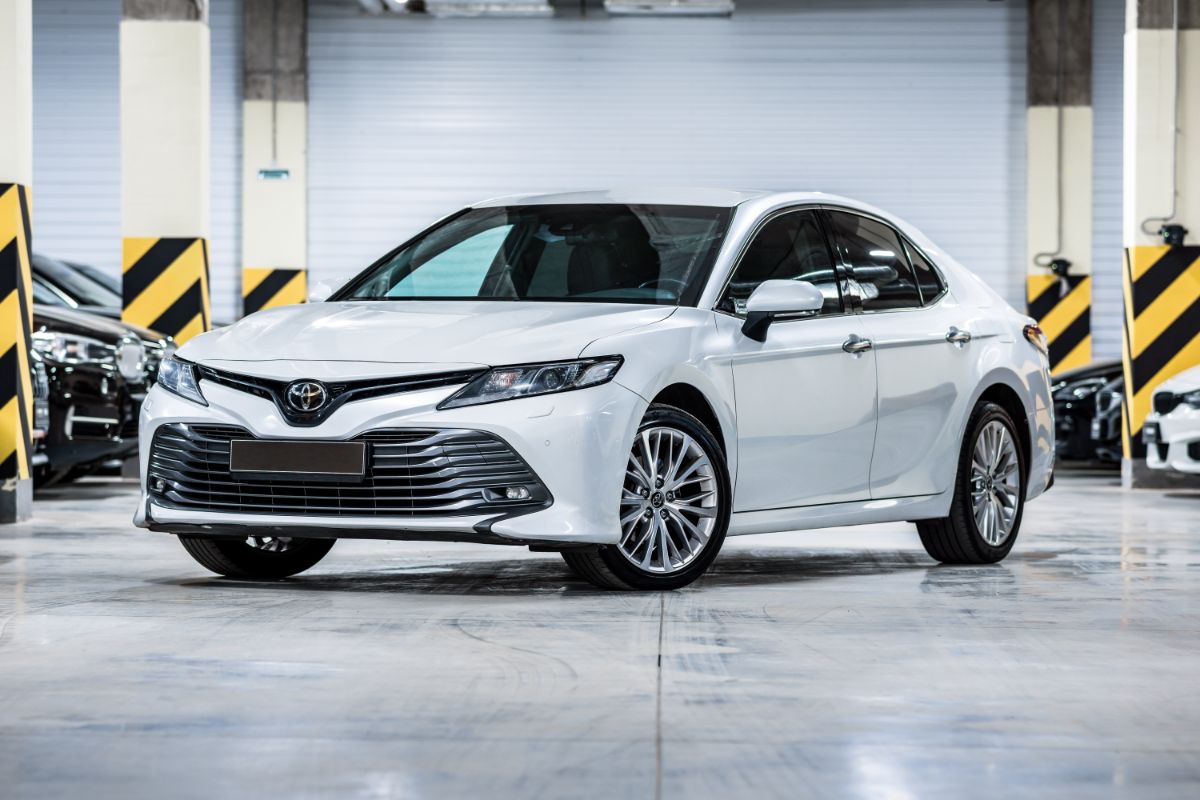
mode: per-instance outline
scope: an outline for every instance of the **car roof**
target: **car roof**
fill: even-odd
[[[768,191],[741,191],[707,188],[665,187],[649,187],[645,188],[616,188],[612,189],[512,195],[493,198],[474,204],[476,208],[507,206],[511,205],[596,204],[681,205],[690,206],[734,207],[748,200],[760,198],[770,195]]]

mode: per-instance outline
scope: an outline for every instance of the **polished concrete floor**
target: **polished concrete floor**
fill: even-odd
[[[558,557],[510,548],[382,542],[341,542],[315,571],[284,583],[257,584],[215,579],[193,563],[170,536],[140,532],[128,523],[134,495],[129,484],[93,482],[41,495],[35,522],[0,530],[0,798],[557,798],[858,797],[865,798],[1200,797],[1200,494],[1124,493],[1115,474],[1069,477],[1028,508],[1021,540],[1006,563],[978,568],[939,567],[926,558],[910,526],[899,525],[732,539],[707,579],[669,595],[599,593],[569,576]]]

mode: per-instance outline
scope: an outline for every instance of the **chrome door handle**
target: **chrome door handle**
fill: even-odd
[[[952,325],[945,337],[947,342],[958,345],[966,344],[972,340],[972,335],[970,332],[958,329]]]
[[[872,349],[873,345],[871,341],[860,337],[856,334],[853,334],[843,343],[842,348],[845,352],[856,355]]]

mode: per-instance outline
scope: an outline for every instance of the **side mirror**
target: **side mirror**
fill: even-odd
[[[760,342],[765,341],[768,329],[774,318],[780,315],[810,315],[819,313],[824,304],[824,297],[819,289],[810,282],[791,280],[769,280],[762,282],[751,294],[746,303],[747,317],[741,331],[748,337]]]
[[[325,301],[333,292],[333,287],[323,281],[321,281],[310,286],[306,301],[312,303]]]

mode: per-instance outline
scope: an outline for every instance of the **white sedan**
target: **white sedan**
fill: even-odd
[[[1146,466],[1156,469],[1171,469],[1190,474],[1200,474],[1200,366],[1180,373],[1156,387],[1152,395],[1152,409],[1143,426],[1143,438],[1147,446]]]
[[[863,203],[819,193],[653,192],[577,193],[495,199],[463,209],[394,249],[324,302],[266,310],[186,343],[163,367],[141,417],[142,491],[136,524],[175,535],[198,562],[221,575],[277,579],[314,566],[340,537],[479,541],[558,551],[577,575],[608,588],[667,589],[690,584],[712,564],[726,536],[889,521],[914,521],[929,555],[945,563],[988,563],[1003,559],[1017,538],[1024,505],[1052,484],[1054,441],[1045,338],[1036,326],[909,224]]]

